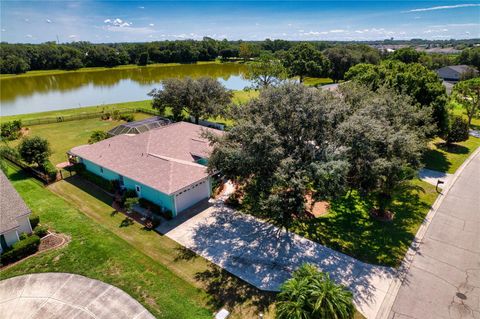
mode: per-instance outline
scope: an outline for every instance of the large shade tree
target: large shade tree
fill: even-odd
[[[32,137],[25,137],[18,146],[18,151],[23,161],[29,164],[36,164],[40,168],[44,168],[45,164],[52,152],[48,140],[38,136]]]
[[[194,117],[196,123],[198,124],[200,118],[220,114],[231,101],[232,93],[228,90],[216,79],[209,77],[201,77],[197,79],[188,77],[181,79],[173,78],[162,81],[162,88],[153,90],[148,94],[153,97],[152,107],[159,110],[163,114],[167,108],[171,108],[175,120],[180,120],[183,116],[183,112],[187,112]]]
[[[430,107],[418,108],[409,96],[398,94],[391,89],[381,88],[376,92],[371,92],[365,87],[353,83],[349,83],[340,88],[340,94],[345,101],[349,108],[348,115],[338,127],[337,132],[337,137],[339,141],[347,150],[346,154],[349,162],[348,183],[350,187],[359,190],[361,194],[373,197],[375,204],[375,212],[381,217],[391,217],[387,213],[396,194],[403,191],[410,186],[410,180],[415,177],[420,167],[423,153],[427,148],[428,137],[433,128],[430,122]]]
[[[348,46],[344,45],[339,45],[328,49],[323,52],[330,61],[331,65],[331,70],[330,77],[336,82],[343,80],[346,72],[353,66],[360,63],[366,63],[377,64],[380,60],[380,54],[376,49],[363,45]]]
[[[288,50],[283,56],[283,63],[287,70],[290,77],[298,77],[300,82],[303,82],[305,77],[327,77],[330,72],[330,61],[317,49],[311,43],[300,43]]]
[[[222,137],[211,137],[214,149],[209,159],[209,170],[220,171],[229,179],[233,180],[243,186],[245,196],[255,208],[256,212],[288,229],[296,218],[303,216],[306,201],[305,197],[307,193],[313,193],[314,200],[322,200],[342,193],[345,174],[349,165],[342,158],[343,149],[337,144],[333,132],[336,121],[343,109],[335,104],[335,98],[330,94],[298,84],[287,83],[277,87],[273,87],[262,91],[259,97],[240,109],[236,115],[237,125]]]
[[[354,66],[345,74],[345,78],[365,85],[375,91],[384,86],[392,88],[398,93],[407,95],[412,98],[414,103],[424,108],[430,108],[433,110],[432,115],[437,128],[436,133],[440,135],[448,130],[448,111],[446,106],[447,96],[445,88],[434,71],[429,70],[420,64],[414,63],[407,64],[396,61],[385,61],[379,65],[365,64],[359,64]]]
[[[330,278],[328,274],[320,272],[313,264],[305,264],[295,271],[294,270],[293,276],[282,285],[276,305],[276,319],[346,319],[353,318],[355,311],[352,293],[342,286],[337,284]]]

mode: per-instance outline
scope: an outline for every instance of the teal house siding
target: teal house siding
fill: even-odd
[[[90,161],[83,159],[81,161],[85,166],[85,168],[89,171],[106,179],[110,180],[114,180],[119,179],[120,175],[112,171],[98,165]]]
[[[139,196],[148,200],[168,210],[172,211],[174,217],[176,216],[176,212],[173,195],[170,196],[141,183],[129,178],[124,176],[123,179],[123,184],[127,189],[136,190],[136,186],[140,186],[140,191]],[[85,159],[79,160],[84,164],[86,169],[90,172],[109,180],[119,180],[121,176],[115,172],[114,172]]]
[[[173,215],[176,216],[176,213],[174,205],[174,200],[173,196],[170,196],[163,193],[148,186],[131,179],[127,177],[124,177],[124,185],[127,189],[131,189],[136,190],[136,185],[140,186],[140,197],[144,198],[160,206],[173,212]]]

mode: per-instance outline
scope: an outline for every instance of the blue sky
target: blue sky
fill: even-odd
[[[282,1],[98,1],[9,1],[1,0],[1,41],[39,43],[58,39],[62,42],[81,41],[100,42],[149,41],[171,39],[200,39],[205,36],[221,39],[261,40],[265,38],[295,40],[370,40],[390,38],[400,39],[421,38],[425,39],[480,38],[480,1]]]

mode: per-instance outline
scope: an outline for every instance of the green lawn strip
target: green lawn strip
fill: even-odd
[[[453,144],[448,146],[439,138],[432,141],[429,145],[429,149],[424,156],[424,163],[426,168],[452,174],[459,168],[462,164],[480,145],[480,138],[471,136],[467,141]]]
[[[55,75],[67,73],[95,72],[101,71],[114,70],[123,69],[121,70],[142,68],[147,68],[154,67],[152,68],[178,66],[183,64],[179,63],[157,63],[155,64],[150,64],[146,66],[140,66],[133,64],[124,65],[120,65],[115,67],[91,67],[81,68],[77,70],[41,70],[29,71],[25,73],[21,74],[0,74],[0,80],[5,80],[14,78],[38,76]],[[220,62],[214,61],[200,61],[194,64],[216,64]]]
[[[174,274],[164,265],[138,250],[125,240],[111,231],[108,226],[95,222],[77,209],[70,203],[54,194],[19,169],[10,165],[8,171],[8,175],[15,187],[32,211],[40,216],[42,224],[46,224],[57,231],[71,236],[71,241],[66,247],[39,255],[26,260],[0,273],[0,280],[24,274],[40,272],[66,272],[79,274],[106,282],[122,289],[139,301],[158,318],[211,318],[211,313],[206,304],[208,297],[204,292],[178,277]]]
[[[66,156],[66,152],[75,146],[87,144],[92,132],[98,130],[107,131],[125,121],[118,121],[102,120],[98,118],[63,122],[28,126],[28,136],[39,136],[47,139],[50,143],[53,152],[50,159],[54,165],[67,160]],[[139,120],[151,116],[143,113],[135,113],[135,120]],[[20,139],[7,142],[8,146],[15,147],[20,143]]]
[[[458,116],[460,116],[467,120],[468,120],[468,117],[465,110],[460,104],[452,102],[450,102],[451,111],[453,115]],[[480,116],[476,116],[478,117],[473,117],[471,123],[472,128],[479,130],[480,130]]]
[[[398,266],[403,258],[417,231],[437,196],[434,186],[419,180],[414,180],[411,185],[420,186],[425,191],[407,191],[397,198],[392,209],[396,214],[392,222],[384,222],[378,221],[369,216],[370,203],[354,192],[351,195],[331,203],[329,213],[320,217],[297,223],[294,228],[294,232],[365,262],[388,266]]]

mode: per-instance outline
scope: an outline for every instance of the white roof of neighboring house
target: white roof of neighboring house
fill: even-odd
[[[0,172],[0,234],[19,227],[18,223],[17,218],[30,214],[31,212],[23,200],[11,184],[10,182],[1,169]]]
[[[209,131],[219,135],[224,133],[221,131],[185,122],[180,122],[154,129],[137,135],[119,135],[91,145],[84,145],[72,148],[71,153],[117,173],[167,194],[172,194],[208,176],[206,167],[195,162],[198,158],[206,158],[212,150],[208,140],[201,136],[203,131]]]

